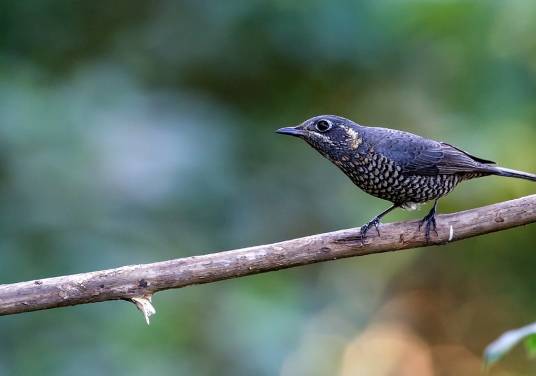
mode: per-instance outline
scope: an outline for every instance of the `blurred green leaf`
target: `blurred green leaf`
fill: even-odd
[[[524,341],[525,349],[526,347],[528,357],[532,359],[536,358],[536,334],[532,334],[534,335],[529,335]]]
[[[486,368],[488,368],[500,360],[518,344],[524,340],[527,349],[530,355],[533,356],[536,349],[536,323],[534,323],[529,325],[503,333],[498,339],[493,342],[485,349],[484,356],[484,363]]]

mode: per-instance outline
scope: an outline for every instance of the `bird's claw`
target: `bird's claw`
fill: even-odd
[[[379,237],[380,233],[379,228],[381,223],[379,218],[375,218],[369,222],[361,227],[360,230],[360,237],[362,242],[366,239],[366,235],[373,226],[376,230]]]
[[[431,212],[420,221],[419,226],[419,230],[420,232],[423,225],[425,226],[425,238],[427,242],[430,242],[430,234],[432,230],[433,230],[437,237],[438,236],[437,227],[435,216],[435,213]]]

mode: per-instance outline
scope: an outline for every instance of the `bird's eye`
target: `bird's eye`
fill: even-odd
[[[319,120],[315,125],[316,130],[322,133],[327,131],[331,129],[332,125],[332,124],[330,121],[326,120]]]

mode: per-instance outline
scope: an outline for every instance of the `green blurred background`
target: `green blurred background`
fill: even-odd
[[[248,1],[1,1],[0,15],[0,284],[181,257],[278,241],[320,232],[358,226],[388,206],[356,189],[344,175],[301,141],[274,134],[274,130],[323,112],[345,116],[362,124],[383,125],[450,142],[512,168],[536,172],[536,3],[529,1]],[[534,267],[536,259],[533,225],[439,247],[350,259],[160,293],[153,300],[158,311],[149,328],[131,303],[111,302],[4,317],[0,319],[0,375],[477,375],[484,347],[504,331],[534,321],[536,314]],[[492,177],[465,183],[439,205],[442,212],[462,210],[534,193],[536,186],[528,182]],[[527,375],[536,373],[536,367],[519,348],[493,369],[492,375]],[[417,213],[395,212],[386,221],[423,217],[428,207]]]

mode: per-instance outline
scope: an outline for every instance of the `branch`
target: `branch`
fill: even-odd
[[[364,244],[358,239],[358,229],[350,229],[300,238],[277,243],[147,264],[127,266],[119,268],[4,285],[0,285],[0,315],[4,315],[111,300],[126,300],[134,302],[147,318],[155,312],[150,299],[154,293],[164,290],[211,282],[342,258],[442,244],[536,222],[536,194],[522,198],[462,212],[437,216],[438,236],[432,235],[432,240],[427,243],[422,232],[418,230],[418,221],[409,221],[382,225],[380,238],[371,230]]]

